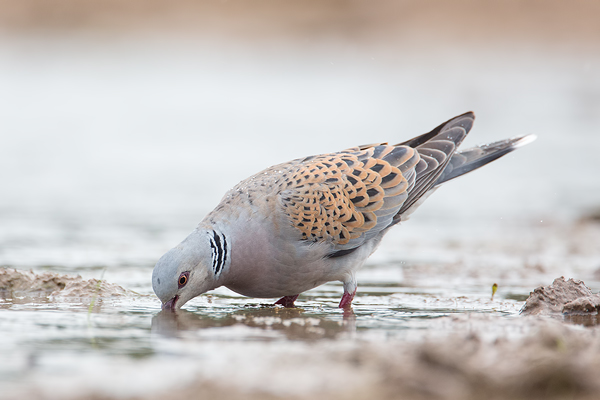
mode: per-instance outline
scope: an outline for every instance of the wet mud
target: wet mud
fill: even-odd
[[[6,268],[0,268],[0,298],[8,299],[47,298],[51,300],[62,301],[69,301],[69,299],[96,298],[106,298],[124,296],[133,293],[118,285],[97,279],[92,279],[86,280],[79,276],[62,275],[51,272],[34,273],[33,271],[24,271]]]
[[[595,305],[596,296],[582,281],[560,277],[548,286],[535,289],[524,304],[522,313],[507,317],[485,313],[462,313],[431,320],[425,335],[417,341],[381,340],[356,340],[357,320],[365,317],[358,311],[344,313],[333,319],[308,305],[289,309],[263,304],[239,306],[215,316],[184,310],[154,313],[151,322],[151,333],[161,340],[173,341],[191,349],[199,343],[206,347],[203,354],[193,363],[206,363],[211,373],[197,372],[180,384],[168,385],[168,389],[148,392],[142,396],[115,396],[93,391],[70,397],[76,399],[185,399],[192,398],[299,399],[440,399],[444,400],[497,399],[594,399],[600,389],[600,327],[578,318],[591,314],[587,303]],[[48,273],[36,273],[5,269],[0,272],[1,293],[13,292],[48,295],[54,303],[67,302],[70,296],[125,296],[128,292],[120,286],[104,282],[97,293],[99,281]],[[48,392],[29,392],[26,399],[59,399]],[[238,346],[234,343],[241,336],[257,343]],[[213,365],[206,352],[217,352],[220,362]],[[215,308],[223,298],[211,296],[207,301]],[[547,316],[565,315],[564,321]]]
[[[151,400],[167,398],[176,400],[194,397],[265,399],[422,399],[464,400],[473,399],[595,399],[600,388],[600,340],[596,329],[581,330],[554,320],[537,317],[525,317],[511,322],[501,329],[525,329],[528,333],[515,340],[500,338],[490,339],[486,334],[498,321],[485,316],[459,316],[446,319],[443,323],[461,327],[463,331],[442,339],[427,340],[418,344],[398,343],[361,343],[342,348],[325,344],[315,345],[309,352],[299,353],[293,350],[281,355],[279,361],[267,366],[257,362],[255,367],[263,380],[259,389],[254,385],[244,385],[241,376],[255,375],[246,369],[246,364],[235,364],[235,356],[230,360],[232,369],[224,377],[208,381],[200,375],[195,383],[143,397]],[[324,389],[322,384],[307,390],[304,386],[310,383],[302,378],[305,373],[301,369],[308,370],[317,375],[325,370],[330,377],[341,373],[340,385]],[[272,389],[276,380],[282,381],[287,387],[288,394]],[[84,398],[111,399],[104,396]],[[227,381],[236,381],[237,385],[229,385]]]
[[[530,295],[525,304],[521,312],[522,315],[550,315],[563,314],[568,316],[585,315],[597,315],[600,308],[600,294],[595,294],[581,280],[567,279],[561,277],[554,280],[551,285],[536,288]]]

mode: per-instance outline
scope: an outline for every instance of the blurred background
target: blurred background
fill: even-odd
[[[270,165],[306,155],[334,151],[359,144],[383,141],[397,142],[415,136],[462,112],[474,110],[478,119],[466,146],[511,136],[535,133],[539,141],[439,191],[413,218],[414,229],[431,220],[438,227],[467,223],[487,227],[506,222],[574,220],[596,209],[600,201],[598,178],[600,139],[600,3],[590,1],[509,0],[505,1],[301,1],[259,0],[255,1],[55,0],[1,0],[0,13],[0,264],[26,267],[47,264],[106,264],[107,253],[118,263],[151,262],[185,235],[216,205],[225,191],[242,179]]]

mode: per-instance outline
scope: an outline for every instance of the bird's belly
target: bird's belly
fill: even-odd
[[[319,283],[314,283],[309,286],[304,286],[300,287],[296,286],[289,286],[289,285],[278,287],[251,286],[245,285],[238,286],[234,285],[228,285],[227,288],[235,292],[244,296],[258,298],[273,298],[297,295],[327,282],[317,282]]]
[[[261,265],[246,264],[240,268],[237,278],[227,283],[226,287],[240,294],[251,297],[266,298],[295,295],[311,289],[330,281],[339,279],[324,272],[324,267],[317,262],[303,264],[299,263],[293,266],[276,263],[265,263]]]
[[[251,297],[268,298],[295,295],[323,284],[327,282],[342,279],[343,275],[331,268],[329,259],[323,257],[322,253],[318,248],[302,249],[281,242],[274,244],[272,239],[256,230],[252,242],[232,246],[232,262],[223,285],[240,294]]]
[[[274,223],[250,218],[243,221],[238,220],[235,226],[240,232],[232,232],[231,263],[221,284],[226,287],[240,294],[251,297],[268,298],[295,295],[311,289],[330,281],[346,281],[356,268],[368,257],[367,253],[359,259],[352,261],[339,258],[327,258],[326,254],[331,251],[329,244],[298,244],[297,231],[286,231],[293,228],[281,227]]]

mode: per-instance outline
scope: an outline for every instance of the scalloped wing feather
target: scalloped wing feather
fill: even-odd
[[[302,239],[310,242],[325,241],[332,243],[336,250],[343,250],[357,247],[389,226],[398,211],[408,196],[407,192],[410,183],[400,170],[411,171],[420,160],[419,154],[412,148],[405,146],[391,146],[384,144],[377,144],[347,149],[338,153],[325,154],[302,160],[288,170],[287,179],[283,182],[280,197],[284,212],[295,227],[300,231]]]
[[[467,113],[447,121],[428,133],[396,145],[381,143],[359,146],[339,152],[310,157],[290,163],[286,180],[283,184],[280,197],[284,212],[301,235],[301,239],[308,242],[318,242],[325,241],[333,244],[336,251],[348,250],[359,246],[401,220],[404,213],[408,210],[412,212],[421,199],[433,188],[455,151],[471,128],[475,115]]]
[[[430,132],[396,145],[381,143],[359,146],[339,152],[312,157],[302,160],[290,172],[290,182],[281,194],[282,204],[286,214],[301,234],[302,239],[310,242],[325,241],[332,243],[336,250],[345,250],[358,247],[390,226],[400,221],[407,210],[414,211],[419,202],[434,186],[456,150],[472,126],[474,118],[473,113],[465,113],[442,124]]]

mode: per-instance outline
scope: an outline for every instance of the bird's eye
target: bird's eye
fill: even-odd
[[[189,279],[189,271],[185,271],[187,272],[182,272],[178,280],[178,284],[179,288],[181,288],[186,285]]]

